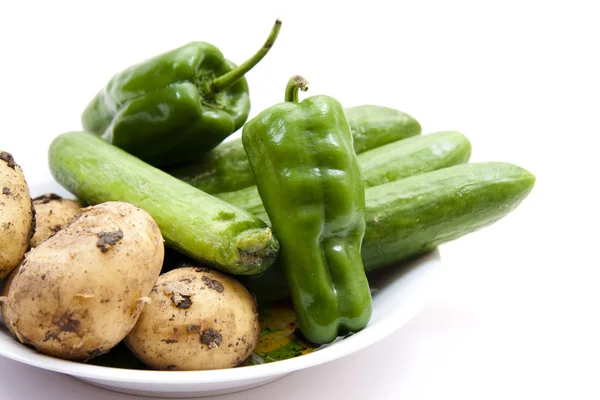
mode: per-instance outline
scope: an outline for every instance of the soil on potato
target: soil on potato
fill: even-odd
[[[119,242],[123,237],[123,232],[119,229],[118,231],[108,232],[101,232],[96,235],[100,238],[97,243],[96,246],[100,248],[101,252],[105,253],[113,246]]]
[[[2,151],[1,153],[0,151],[0,160],[5,161],[10,168],[14,169],[16,165],[16,164],[13,157],[10,153]]]
[[[46,204],[54,200],[62,200],[62,197],[56,194],[52,193],[48,193],[37,197],[32,200],[37,204]]]

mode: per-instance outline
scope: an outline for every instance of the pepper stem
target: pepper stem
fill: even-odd
[[[279,33],[281,26],[281,20],[277,19],[267,39],[261,48],[250,58],[243,63],[227,73],[216,78],[212,83],[212,88],[213,92],[218,92],[226,89],[232,85],[253,68],[256,64],[262,60],[272,47]]]
[[[285,102],[291,102],[298,103],[298,98],[299,90],[306,92],[309,87],[309,82],[300,75],[295,75],[290,78],[286,87],[285,94]]]

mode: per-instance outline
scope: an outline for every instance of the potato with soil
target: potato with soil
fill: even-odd
[[[199,370],[218,369],[234,367],[242,363],[251,353],[258,342],[260,331],[255,300],[243,285],[228,275],[203,267],[187,267],[176,269],[161,275],[150,295],[151,303],[145,307],[135,327],[127,337],[125,343],[140,360],[152,368],[162,370]]]
[[[4,279],[18,265],[29,246],[30,240],[34,232],[34,213],[27,184],[21,168],[16,164],[11,154],[0,150],[0,280]]]
[[[17,273],[18,269],[19,268],[15,268],[8,277],[6,277],[4,281],[0,282],[2,289],[0,292],[0,309],[2,316],[2,320],[5,326],[12,335],[16,337],[16,334],[11,325],[5,322],[6,318],[4,314],[4,308],[2,304],[6,299],[7,301],[8,289]]]
[[[81,216],[69,226],[27,253],[24,260],[11,280],[2,302],[2,314],[5,323],[21,342],[34,346],[43,353],[62,358],[76,360],[90,359],[109,350],[123,339],[134,326],[160,273],[164,252],[163,239],[156,223],[146,212],[130,204],[118,202],[109,202],[84,209]]]
[[[73,200],[65,199],[60,196],[53,193],[48,193],[33,199],[33,205],[35,209],[36,216],[35,227],[35,233],[31,240],[31,246],[36,247],[44,241],[69,225],[81,214],[82,205]]]

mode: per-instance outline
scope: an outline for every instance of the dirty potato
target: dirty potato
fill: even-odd
[[[36,247],[44,241],[59,231],[72,223],[81,213],[82,206],[77,202],[73,200],[65,199],[60,196],[53,193],[49,193],[35,198],[33,201],[36,215],[35,232],[31,240],[31,246]]]
[[[157,225],[146,212],[130,204],[118,202],[110,202],[84,209],[82,215],[69,226],[27,253],[6,291],[2,304],[2,312],[5,323],[21,342],[34,346],[44,353],[65,359],[86,360],[106,352],[121,341],[134,326],[160,273],[164,252],[163,240]]]
[[[145,307],[137,324],[125,340],[126,345],[145,364],[155,369],[166,370],[202,370],[228,368],[239,365],[249,356],[258,342],[260,330],[255,300],[243,285],[228,275],[203,267],[186,267],[172,270],[160,276],[150,295],[151,303]]]
[[[29,243],[34,231],[34,213],[27,184],[21,169],[15,162],[11,154],[0,150],[0,280],[4,279],[18,264],[29,247]]]
[[[2,282],[0,282],[0,286],[2,286],[2,289],[0,293],[0,310],[2,314],[2,320],[4,324],[11,334],[16,337],[16,334],[12,328],[12,326],[6,323],[6,317],[4,313],[5,308],[1,306],[7,298],[8,293],[8,289],[13,280],[16,275],[18,268],[15,268],[7,278]]]

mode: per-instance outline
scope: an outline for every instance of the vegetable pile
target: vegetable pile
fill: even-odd
[[[114,367],[168,370],[199,370],[231,368],[301,356],[367,327],[372,311],[369,272],[393,266],[498,221],[515,209],[534,187],[535,177],[523,168],[503,162],[469,163],[471,144],[460,132],[446,131],[421,135],[421,124],[409,114],[388,107],[368,105],[344,108],[337,98],[317,94],[300,101],[298,92],[308,90],[308,81],[295,74],[286,85],[284,99],[248,121],[251,103],[245,74],[267,55],[277,38],[282,22],[277,21],[259,52],[237,67],[213,45],[196,41],[133,66],[114,76],[82,112],[83,131],[57,135],[49,149],[49,165],[55,179],[78,199],[73,201],[50,193],[32,199],[24,174],[10,153],[0,150],[0,266],[2,323],[18,341],[48,355]],[[240,129],[242,139],[222,141]]]

